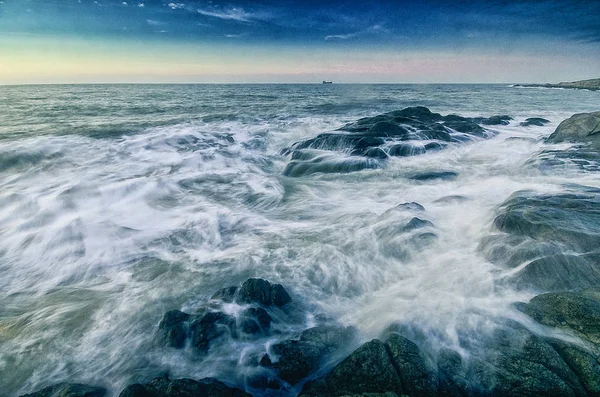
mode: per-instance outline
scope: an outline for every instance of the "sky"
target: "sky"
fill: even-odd
[[[0,0],[0,84],[43,83],[127,83],[221,83],[317,83],[323,80],[352,83],[475,83],[558,82],[600,77],[600,1],[459,1],[357,1],[353,0],[291,1],[270,1],[220,0],[175,2],[151,0]]]

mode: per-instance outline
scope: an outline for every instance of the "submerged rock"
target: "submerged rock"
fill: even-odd
[[[189,314],[176,310],[171,310],[164,315],[162,320],[159,325],[159,331],[158,340],[163,345],[176,348],[182,348],[188,335],[186,322],[191,318]]]
[[[548,137],[547,142],[552,143],[568,142],[587,143],[592,143],[595,145],[600,145],[600,111],[598,112],[576,114],[560,123],[554,132]]]
[[[391,112],[372,117],[363,118],[342,127],[337,131],[320,134],[315,137],[294,143],[291,147],[283,150],[282,154],[291,154],[292,159],[284,171],[285,176],[301,176],[318,172],[331,173],[343,173],[382,167],[388,157],[399,157],[420,155],[428,152],[441,150],[449,144],[457,144],[479,138],[488,138],[496,134],[478,125],[500,125],[509,123],[510,116],[495,116],[488,118],[467,118],[455,115],[443,116],[424,107],[419,106]],[[335,157],[330,154],[337,151]]]
[[[120,393],[119,397],[199,397],[203,396],[210,397],[252,397],[251,395],[239,389],[230,387],[223,383],[213,378],[207,378],[197,381],[190,379],[180,379],[170,380],[167,378],[155,378],[150,383],[142,385],[140,384],[134,384],[129,386]]]
[[[415,174],[410,177],[410,179],[418,181],[444,180],[453,180],[457,178],[458,173],[451,171],[433,171],[431,172],[427,172]]]
[[[36,392],[20,396],[23,397],[103,397],[107,394],[107,390],[101,387],[97,387],[81,384],[60,383],[43,389]]]

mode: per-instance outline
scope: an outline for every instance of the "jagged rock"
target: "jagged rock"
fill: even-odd
[[[271,325],[272,319],[270,315],[262,308],[249,308],[242,312],[240,316],[239,323],[239,327],[242,332],[249,334],[255,334],[264,333],[268,331]]]
[[[576,114],[560,123],[554,132],[548,137],[547,142],[552,143],[568,142],[589,143],[593,143],[600,146],[600,111],[598,112]]]
[[[189,314],[176,310],[171,310],[165,314],[159,325],[159,331],[158,340],[163,345],[176,348],[183,348],[187,334],[186,323],[190,318]]]
[[[291,298],[285,289],[279,284],[275,284],[271,285],[267,280],[255,278],[250,278],[244,282],[238,293],[238,301],[241,303],[257,303],[266,306],[274,305],[279,307],[291,302]]]
[[[167,378],[155,378],[148,384],[143,385],[139,384],[130,385],[126,389],[122,391],[119,397],[211,397],[251,397],[251,395],[239,389],[233,388],[213,378],[207,378],[197,381],[190,379],[180,379],[170,380]]]
[[[219,338],[227,336],[236,337],[236,322],[234,317],[221,312],[209,312],[194,320],[190,325],[190,330],[192,338],[192,344],[199,352],[206,353],[213,341]]]
[[[389,352],[403,386],[403,393],[412,396],[435,396],[437,391],[437,385],[438,381],[437,376],[427,365],[424,358],[416,344],[398,334],[394,333],[385,341]]]
[[[462,358],[458,352],[448,349],[442,349],[439,354],[438,359],[438,396],[443,397],[460,397],[470,395],[470,384],[467,378],[465,366],[463,364]]]
[[[291,154],[292,158],[283,173],[287,176],[302,176],[318,172],[329,173],[343,173],[382,167],[389,156],[394,157],[414,156],[443,149],[450,143],[457,144],[477,138],[487,138],[496,134],[482,127],[478,123],[493,125],[507,123],[509,116],[493,116],[489,118],[467,118],[455,115],[444,116],[419,106],[391,112],[372,117],[363,118],[342,127],[336,131],[320,134],[315,137],[294,143],[290,148],[282,150],[283,155]],[[337,155],[325,154],[337,151]],[[356,159],[359,155],[363,159]]]
[[[299,396],[330,396],[361,395],[367,393],[383,393],[390,392],[399,395],[403,394],[402,382],[394,365],[387,346],[381,341],[375,339],[364,344],[333,368],[331,372],[324,377],[307,383]]]
[[[261,360],[261,365],[275,370],[279,374],[280,378],[293,385],[318,369],[325,358],[351,345],[356,335],[356,330],[350,327],[346,328],[333,326],[319,326],[303,331],[298,340],[288,340],[272,345],[271,350],[275,358],[273,359],[266,355]]]
[[[81,384],[60,383],[43,389],[36,392],[20,396],[23,397],[103,397],[107,394],[107,390],[101,387],[97,387]]]

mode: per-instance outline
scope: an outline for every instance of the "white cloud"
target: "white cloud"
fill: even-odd
[[[138,7],[142,8],[146,5],[144,3],[140,3],[139,2]]]
[[[360,31],[345,34],[327,35],[324,40],[345,40],[353,38],[359,36],[371,34],[386,34],[391,32],[386,28],[379,24],[377,24],[367,28]]]
[[[249,13],[240,8],[232,7],[234,8],[220,9],[217,8],[213,9],[197,9],[197,12],[201,14],[206,16],[213,17],[225,20],[233,20],[243,22],[249,22],[253,19],[257,19],[255,14]]]
[[[183,9],[185,8],[185,4],[183,3],[169,3],[168,6],[169,7],[174,10],[179,9]]]

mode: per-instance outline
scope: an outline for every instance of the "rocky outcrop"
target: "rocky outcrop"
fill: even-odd
[[[562,82],[555,84],[548,83],[544,84],[518,84],[514,86],[521,87],[531,87],[554,88],[582,89],[595,91],[600,89],[600,79],[589,79],[587,80],[583,80],[571,82]]]
[[[107,394],[107,390],[101,387],[97,387],[81,384],[60,383],[43,389],[33,393],[20,396],[23,397],[103,397]]]
[[[548,120],[543,118],[536,117],[532,117],[534,118],[528,118],[523,122],[520,123],[520,126],[543,126],[551,121]]]
[[[560,123],[554,132],[546,141],[550,143],[570,142],[581,143],[591,143],[596,145],[600,145],[600,111],[598,112],[576,114]]]
[[[387,158],[413,156],[441,150],[451,144],[457,144],[472,140],[492,137],[496,133],[481,126],[507,125],[512,118],[505,115],[500,116],[469,118],[453,115],[444,116],[419,106],[365,118],[346,125],[336,131],[324,133],[312,138],[297,142],[281,153],[291,155],[291,159],[284,171],[285,176],[300,176],[318,172],[331,173],[342,173],[382,167]]]
[[[120,393],[119,397],[198,397],[202,396],[213,397],[252,397],[251,395],[239,389],[230,387],[223,383],[213,378],[207,378],[197,381],[190,379],[179,379],[171,380],[164,377],[162,378],[156,378],[147,384],[134,384],[129,386]]]
[[[542,292],[568,290],[576,288],[590,288],[600,284],[600,249],[598,245],[600,238],[600,189],[577,186],[572,186],[569,192],[554,194],[537,194],[529,191],[517,192],[502,204],[499,214],[494,222],[495,227],[504,234],[494,235],[483,240],[481,247],[491,261],[507,268],[519,268],[517,272],[511,274],[505,281],[522,288],[532,288]]]

